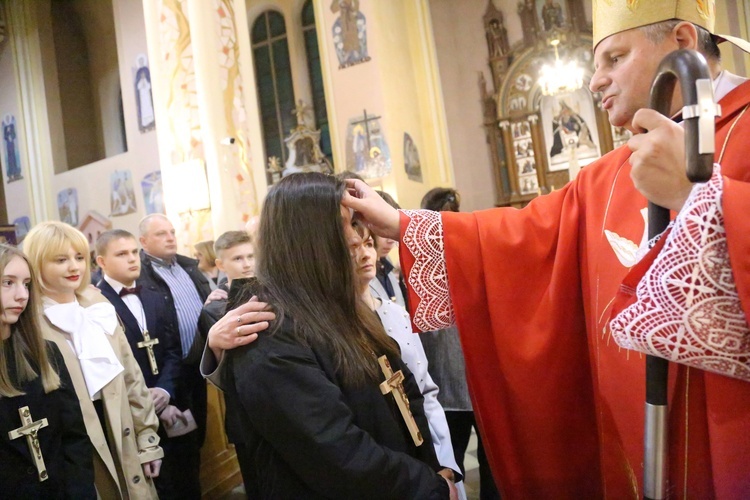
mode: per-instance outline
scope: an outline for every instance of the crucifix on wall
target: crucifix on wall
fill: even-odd
[[[357,173],[365,178],[373,178],[382,177],[389,174],[391,170],[390,153],[380,121],[381,116],[369,114],[364,108],[362,117],[353,118],[349,121],[347,143],[347,169]]]

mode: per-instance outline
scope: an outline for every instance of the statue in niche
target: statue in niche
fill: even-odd
[[[273,184],[278,180],[276,176],[283,177],[292,173],[313,171],[327,173],[332,172],[332,167],[320,148],[319,142],[321,132],[308,125],[307,117],[312,108],[299,100],[293,112],[297,120],[297,126],[290,131],[290,135],[284,139],[288,152],[286,163],[282,166],[276,157],[269,158],[268,163],[269,167],[266,171],[271,174]]]
[[[552,127],[553,131],[553,144],[550,150],[550,156],[553,160],[565,150],[569,148],[574,149],[581,147],[588,148],[594,150],[596,146],[593,141],[588,126],[582,116],[573,110],[562,98],[559,102],[560,105],[559,112],[553,119]]]
[[[489,24],[487,30],[487,40],[491,59],[492,58],[501,57],[509,52],[509,45],[507,31],[504,25],[502,14],[501,13],[500,17],[492,19]]]
[[[135,91],[137,103],[138,119],[139,130],[143,133],[155,129],[155,116],[153,104],[151,79],[150,78],[150,71],[147,64],[147,57],[142,54],[137,57],[138,68],[135,75]]]
[[[536,11],[534,0],[522,0],[518,2],[518,13],[521,19],[522,28],[524,39],[527,44],[534,44],[539,39],[540,27]]]
[[[330,7],[333,13],[341,13],[332,28],[334,43],[339,61],[339,69],[341,69],[371,60],[367,51],[366,18],[359,10],[359,0],[333,0]]]
[[[555,28],[562,28],[564,23],[563,12],[561,5],[557,2],[553,0],[545,0],[545,2],[541,9],[541,15],[544,31],[549,31]]]

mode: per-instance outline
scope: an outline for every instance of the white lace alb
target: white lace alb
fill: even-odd
[[[419,300],[412,319],[415,326],[422,331],[430,331],[450,327],[454,322],[454,309],[450,298],[444,249],[442,220],[440,213],[427,210],[402,210],[410,219],[404,232],[403,243],[414,257],[415,261],[408,278],[409,283]]]
[[[719,166],[715,164],[713,176],[708,183],[696,185],[682,210],[678,215],[663,248],[638,285],[636,291],[637,301],[614,318],[610,325],[613,338],[622,347],[661,357],[679,363],[740,379],[750,381],[750,331],[739,299],[729,258],[721,201],[723,184]]]

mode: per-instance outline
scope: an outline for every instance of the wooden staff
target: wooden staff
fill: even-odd
[[[720,113],[714,101],[711,76],[705,58],[696,51],[682,49],[671,53],[661,62],[651,89],[650,108],[669,116],[675,85],[679,79],[684,104],[682,116],[685,129],[686,169],[688,178],[693,182],[704,182],[710,179],[713,168],[715,132],[714,120]],[[668,417],[667,404],[668,360],[648,354],[646,361],[646,392],[644,446],[644,498],[658,500],[667,498],[666,490],[667,478],[667,429]],[[648,215],[649,240],[666,230],[670,220],[670,210],[649,202]]]

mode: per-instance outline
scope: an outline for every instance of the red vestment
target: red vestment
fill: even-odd
[[[444,251],[450,295],[466,359],[467,375],[484,443],[494,474],[504,498],[637,498],[642,490],[643,424],[645,389],[645,355],[619,348],[608,331],[612,301],[631,263],[614,248],[633,248],[641,242],[646,229],[642,211],[648,203],[630,181],[629,149],[623,146],[583,169],[575,181],[547,196],[539,197],[522,210],[503,208],[471,213],[442,213]],[[670,364],[669,469],[669,495],[696,498],[738,498],[750,495],[750,384],[682,365]],[[750,111],[750,82],[745,83],[721,99],[722,117],[717,119],[716,154],[725,178],[723,204],[730,259],[745,316],[750,318]],[[408,250],[407,215],[402,215],[401,267],[410,275],[416,257]],[[420,296],[409,286],[412,314],[419,316]]]

